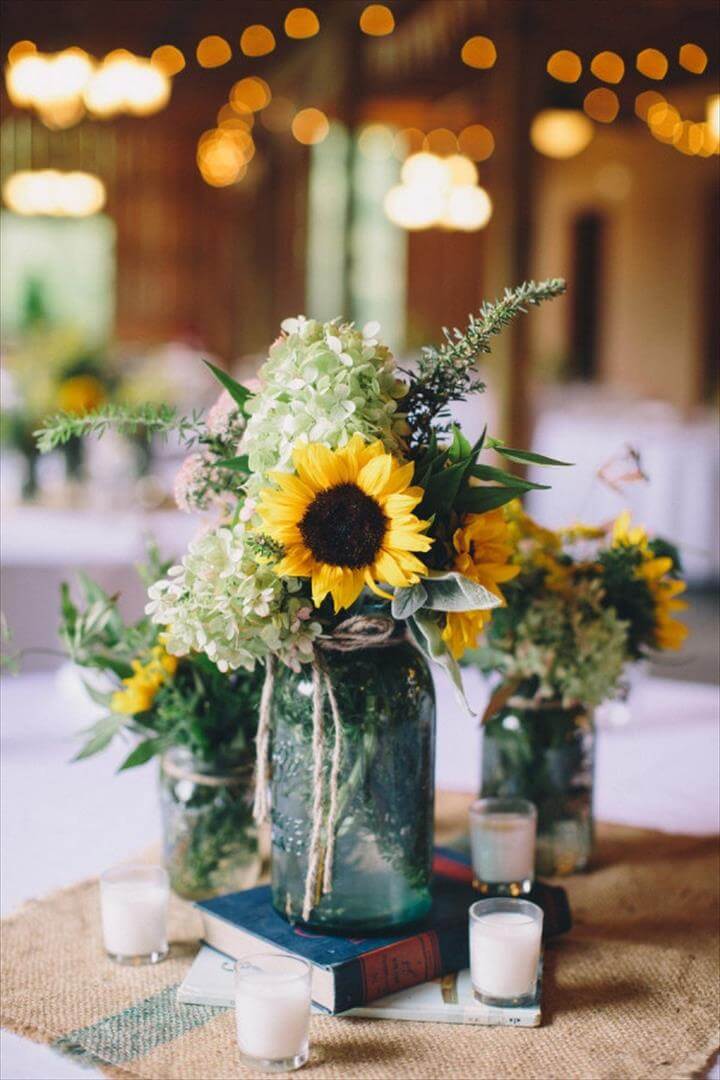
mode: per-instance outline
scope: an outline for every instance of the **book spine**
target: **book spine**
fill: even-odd
[[[425,932],[373,951],[333,968],[335,983],[335,1013],[370,1003],[382,997],[466,968],[469,963],[468,932],[465,924],[441,930]]]

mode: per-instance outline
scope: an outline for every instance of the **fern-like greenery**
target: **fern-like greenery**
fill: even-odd
[[[147,404],[136,406],[109,404],[83,414],[59,412],[47,418],[39,429],[34,432],[39,453],[47,453],[77,437],[101,437],[111,429],[127,435],[144,434],[148,436],[156,434],[166,437],[174,431],[185,445],[193,444],[203,433],[201,414],[194,412],[189,416],[179,415],[176,409],[166,405],[153,405]]]
[[[450,402],[462,400],[470,393],[484,391],[484,383],[475,376],[473,368],[480,356],[491,352],[492,338],[497,335],[518,315],[526,312],[529,306],[536,306],[563,293],[566,287],[564,279],[550,279],[539,283],[529,281],[513,289],[506,289],[501,299],[483,302],[478,316],[471,315],[466,330],[443,328],[445,342],[439,346],[429,346],[422,349],[417,372],[410,374],[410,390],[402,403],[411,432],[410,440],[412,448],[419,450],[428,445],[434,427]]]

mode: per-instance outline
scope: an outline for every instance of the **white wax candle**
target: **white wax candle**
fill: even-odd
[[[283,981],[276,975],[258,970],[243,972],[242,980],[238,980],[236,987],[236,1016],[238,1044],[241,1050],[250,1057],[268,1060],[288,1059],[307,1054],[310,1007],[309,985],[307,980],[297,978]]]
[[[494,911],[471,920],[470,935],[471,971],[473,987],[484,996],[503,999],[522,997],[534,992],[540,952],[542,922],[522,912]]]
[[[164,954],[168,951],[167,932],[167,913],[169,894],[167,884],[151,877],[147,880],[140,873],[122,878],[120,869],[110,872],[116,879],[103,880],[101,887],[101,909],[103,936],[106,950],[114,956],[133,957],[146,957],[152,954]]]
[[[471,814],[471,842],[473,867],[476,878],[483,883],[501,883],[520,882],[533,879],[534,869],[536,821],[534,816],[511,812],[490,812],[482,814]]]

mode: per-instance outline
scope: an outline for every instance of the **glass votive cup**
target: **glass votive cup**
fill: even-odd
[[[242,1059],[249,1068],[270,1072],[292,1071],[303,1066],[308,1059],[309,1047],[308,1037],[311,1002],[311,966],[306,960],[284,953],[258,953],[238,960],[235,966],[235,999],[237,1040]]]
[[[471,977],[475,997],[485,1004],[503,1007],[530,1004],[535,998],[542,937],[543,910],[533,903],[525,900],[498,897],[475,902],[469,910]]]
[[[534,803],[518,798],[482,798],[472,803],[469,812],[474,887],[485,896],[523,896],[531,891],[534,879],[537,812]]]
[[[101,915],[104,944],[108,956],[117,963],[128,965],[154,964],[164,960],[168,954],[167,919],[169,896],[169,881],[167,873],[162,867],[155,865],[127,864],[108,869],[100,878]]]

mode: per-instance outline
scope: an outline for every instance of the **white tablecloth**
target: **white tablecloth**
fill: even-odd
[[[160,834],[155,788],[155,769],[150,765],[119,776],[112,775],[125,751],[120,746],[89,760],[71,765],[69,760],[77,744],[72,733],[89,722],[88,714],[69,693],[60,691],[57,675],[42,673],[0,679],[2,722],[1,796],[2,800],[2,908],[5,913],[27,899],[95,874],[144,847]],[[695,834],[711,833],[719,828],[718,759],[718,688],[660,679],[639,680],[631,696],[629,721],[624,727],[600,727],[597,750],[596,813],[603,820]],[[437,679],[439,703],[437,781],[439,787],[473,791],[478,783],[480,737],[476,722],[463,714],[443,676]],[[48,1048],[2,1033],[2,1077],[6,1080],[99,1076],[57,1058]],[[472,702],[481,708],[486,692],[477,673],[469,672],[467,681]]]

